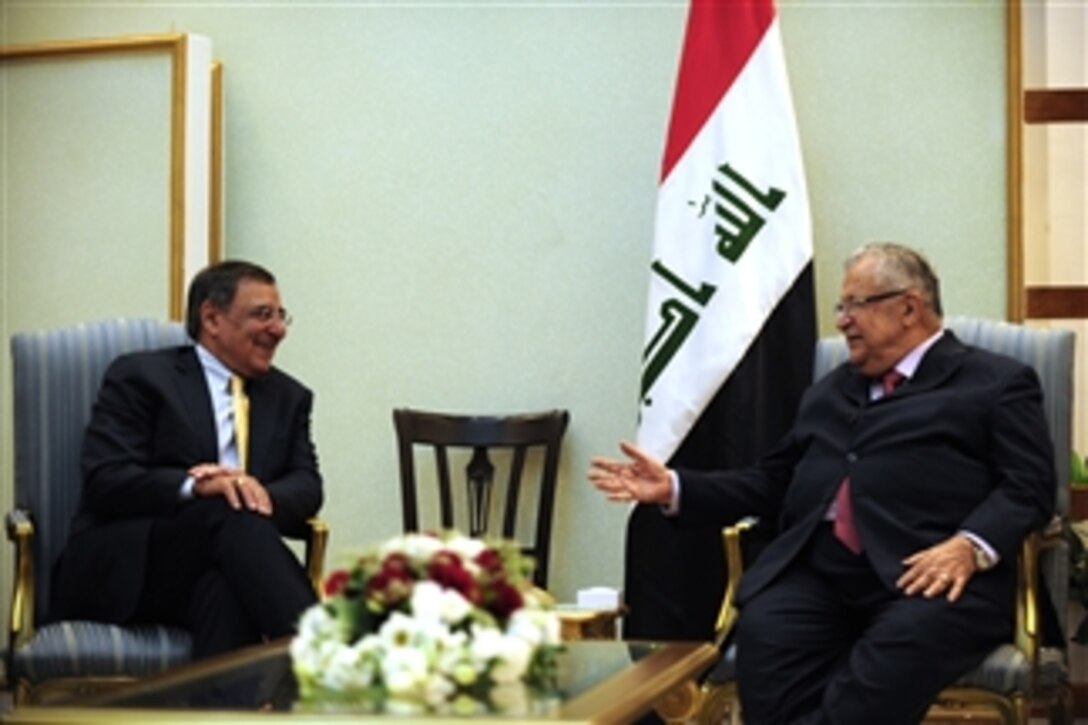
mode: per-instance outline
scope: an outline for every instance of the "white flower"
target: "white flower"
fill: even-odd
[[[313,676],[322,670],[325,660],[317,643],[312,640],[303,640],[300,636],[291,641],[290,652],[294,670],[302,677]]]
[[[290,652],[295,670],[304,679],[318,677],[334,658],[346,638],[345,626],[335,620],[322,605],[317,605],[305,611],[299,623],[299,634],[290,643]]]
[[[423,699],[431,708],[437,708],[443,704],[456,691],[457,687],[448,679],[440,674],[434,673],[429,676],[424,684],[423,691]]]
[[[448,673],[452,663],[458,659],[466,657],[467,635],[462,631],[451,631],[440,623],[434,625],[425,633],[428,656],[430,664],[440,672]]]
[[[517,682],[522,678],[528,669],[533,653],[533,647],[523,639],[516,637],[502,637],[502,649],[490,672],[492,679],[498,684]]]
[[[469,658],[461,658],[456,660],[449,672],[453,681],[462,686],[468,687],[476,683],[479,677],[479,673]]]
[[[414,586],[409,605],[414,617],[422,621],[431,622],[440,622],[450,625],[458,624],[470,615],[473,605],[456,590],[443,588],[435,582],[427,581],[420,581]]]
[[[412,591],[411,606],[412,613],[423,619],[434,619],[449,625],[461,624],[472,612],[472,604],[455,589],[445,589],[431,581],[420,581]]]
[[[436,553],[446,547],[440,539],[433,536],[415,533],[411,533],[399,537],[395,537],[382,545],[379,549],[379,555],[384,560],[390,553],[401,553],[415,561],[427,561]]]
[[[422,621],[433,622],[441,621],[443,590],[441,586],[432,581],[420,581],[414,585],[410,599],[409,607],[414,617]]]
[[[381,627],[378,634],[383,644],[387,649],[392,650],[407,648],[415,648],[419,640],[420,622],[398,611],[394,611]]]
[[[470,652],[466,635],[462,632],[455,632],[444,643],[437,655],[435,665],[438,671],[459,685],[468,687],[475,683],[484,666],[476,667]]]
[[[459,592],[452,589],[448,589],[444,591],[442,605],[442,616],[444,621],[451,624],[456,624],[465,620],[472,613],[473,605]]]
[[[535,647],[543,645],[559,645],[561,640],[561,626],[558,617],[552,612],[522,608],[513,612],[507,627],[507,633],[525,640],[531,645]]]
[[[495,628],[477,625],[472,627],[469,649],[474,662],[480,670],[486,669],[494,659],[500,656],[503,651],[503,634]]]
[[[511,682],[513,683],[500,684],[493,687],[490,692],[490,701],[499,712],[509,715],[524,715],[529,713],[529,696],[528,689],[523,682]]]
[[[347,691],[363,689],[371,685],[377,673],[377,661],[367,652],[367,648],[358,646],[345,646],[341,645],[336,650],[320,674],[320,681],[323,686],[338,691]]]
[[[445,548],[450,550],[459,555],[466,564],[473,561],[476,557],[487,548],[486,544],[481,540],[467,537],[460,535],[456,535],[445,542]]]
[[[346,626],[332,615],[325,606],[319,604],[311,607],[305,611],[300,619],[298,627],[298,637],[307,640],[312,640],[332,638],[342,640],[346,638]]]
[[[406,647],[402,647],[386,651],[380,663],[382,678],[390,695],[395,698],[410,698],[417,697],[422,693],[422,688],[428,677],[428,669],[426,657],[423,652],[417,649]]]
[[[533,653],[533,647],[522,638],[507,636],[495,629],[487,627],[475,627],[472,631],[470,649],[473,661],[478,669],[487,670],[495,682],[500,683],[516,681],[522,677],[527,670]]]

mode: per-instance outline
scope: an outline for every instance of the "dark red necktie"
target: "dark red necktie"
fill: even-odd
[[[836,513],[833,525],[834,534],[844,546],[855,554],[860,554],[863,549],[862,544],[854,523],[850,494],[850,484],[849,477],[845,477],[841,483],[837,492],[835,505]],[[884,374],[881,378],[882,387],[885,396],[890,394],[906,377],[894,368]]]

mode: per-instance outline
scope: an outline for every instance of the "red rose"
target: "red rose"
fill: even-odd
[[[366,597],[387,609],[393,608],[408,598],[412,588],[411,581],[395,577],[389,577],[383,574],[377,574],[367,583],[366,592]]]
[[[480,596],[478,585],[470,572],[464,568],[460,558],[456,554],[446,551],[440,551],[433,557],[428,567],[428,577],[442,587],[452,589],[461,594],[466,600],[475,605],[479,603]]]
[[[503,572],[503,560],[501,555],[497,550],[490,548],[486,548],[477,555],[474,560],[484,571],[490,574],[497,574]]]
[[[411,567],[411,563],[408,557],[401,553],[391,553],[382,561],[381,568],[381,572],[387,572],[398,577],[405,576],[411,578],[412,574]]]
[[[342,592],[347,585],[350,579],[350,575],[348,571],[341,569],[332,572],[327,578],[324,584],[324,592],[326,596],[334,596]]]
[[[522,607],[524,602],[521,592],[506,579],[497,579],[491,582],[486,595],[487,607],[501,622],[505,622],[514,611]]]
[[[380,570],[367,581],[365,592],[366,598],[371,600],[388,609],[396,606],[409,597],[415,578],[411,569],[409,560],[403,554],[390,554],[382,563]]]

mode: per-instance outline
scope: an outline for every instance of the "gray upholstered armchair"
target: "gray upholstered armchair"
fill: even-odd
[[[1027,725],[1033,705],[1049,706],[1052,723],[1072,722],[1070,683],[1064,647],[1043,646],[1041,626],[1042,613],[1037,600],[1038,586],[1045,586],[1058,613],[1065,613],[1068,596],[1068,552],[1060,531],[1068,513],[1073,389],[1074,336],[1071,331],[1039,328],[970,318],[950,318],[944,322],[963,342],[1006,355],[1035,367],[1043,386],[1045,408],[1056,455],[1057,484],[1055,521],[1044,531],[1033,533],[1023,543],[1018,568],[1015,633],[977,668],[941,694],[930,713],[934,715],[968,715],[974,710],[984,710],[1010,725]],[[719,643],[725,647],[722,659],[706,677],[702,687],[698,722],[717,723],[728,715],[734,723],[740,720],[733,677],[734,647],[725,646],[736,616],[732,598],[743,567],[741,541],[750,521],[723,531],[729,569],[726,592],[718,622]],[[813,376],[820,378],[846,359],[846,346],[839,336],[818,341]]]
[[[104,370],[115,357],[126,352],[182,344],[189,339],[180,323],[141,319],[117,319],[54,330],[19,333],[12,337],[14,460],[14,507],[6,519],[8,536],[15,546],[15,571],[7,662],[8,683],[14,687],[17,702],[45,701],[67,692],[92,690],[162,671],[190,659],[189,633],[178,629],[155,625],[123,627],[100,622],[66,621],[39,626],[48,610],[52,569],[67,540],[69,524],[77,507],[81,490],[80,453],[84,433]],[[323,523],[314,519],[306,548],[307,567],[311,581],[319,591],[327,530]]]

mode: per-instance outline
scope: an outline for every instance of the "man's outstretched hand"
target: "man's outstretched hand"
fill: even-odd
[[[620,443],[620,448],[630,460],[626,461],[599,457],[592,458],[587,477],[591,483],[605,494],[609,500],[624,502],[635,501],[645,503],[669,504],[671,500],[671,479],[668,469],[657,459],[627,441]]]

